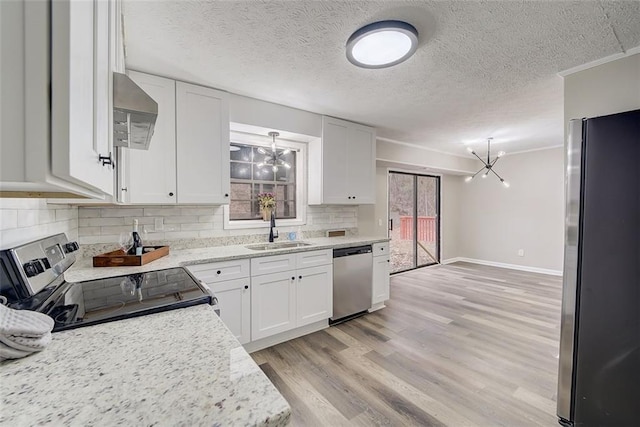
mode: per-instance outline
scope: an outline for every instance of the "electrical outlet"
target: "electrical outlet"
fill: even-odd
[[[524,253],[524,249],[519,249],[518,252],[518,256],[523,257],[524,257],[525,251]]]
[[[159,218],[155,218],[154,221],[154,229],[157,233],[157,231],[161,231],[164,229],[163,218],[161,217]]]

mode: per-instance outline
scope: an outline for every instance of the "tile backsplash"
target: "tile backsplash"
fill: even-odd
[[[78,216],[78,242],[85,247],[85,255],[91,255],[116,247],[121,232],[131,232],[133,219],[138,219],[142,236],[146,243],[155,244],[170,244],[172,248],[209,246],[228,244],[239,244],[265,240],[269,230],[261,228],[224,230],[223,206],[156,206],[147,206],[79,207]],[[307,224],[301,227],[306,237],[321,237],[327,229],[347,229],[352,234],[357,233],[357,206],[307,206]],[[278,227],[281,233],[297,230],[297,227]]]
[[[54,234],[64,232],[72,240],[78,240],[78,207],[67,205],[48,205],[45,199],[13,198],[0,198],[0,248],[4,249]]]

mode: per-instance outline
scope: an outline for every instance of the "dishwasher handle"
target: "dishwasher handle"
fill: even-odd
[[[333,254],[333,258],[336,258],[361,254],[372,253],[372,245],[367,245],[365,246],[352,247],[346,248],[334,249]]]

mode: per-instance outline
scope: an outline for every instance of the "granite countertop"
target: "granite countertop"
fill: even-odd
[[[364,245],[388,241],[388,238],[360,236],[356,237],[341,237],[305,239],[304,242],[312,244],[309,246],[258,251],[249,249],[244,245],[217,246],[213,247],[172,251],[166,256],[140,267],[107,267],[93,268],[91,257],[86,257],[79,260],[68,270],[64,274],[65,280],[69,282],[77,282],[115,276],[200,264],[246,258],[251,258],[297,252],[348,247],[356,245]]]
[[[0,363],[0,391],[3,409],[0,413],[0,425],[209,425],[253,425],[278,426],[287,424],[291,414],[289,405],[218,317],[210,306],[202,305],[56,333],[48,349],[22,359]]]

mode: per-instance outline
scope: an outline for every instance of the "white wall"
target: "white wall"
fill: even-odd
[[[442,175],[441,181],[441,260],[451,259],[460,256],[460,221],[462,201],[461,189],[463,182],[463,177],[456,175]]]
[[[565,124],[572,119],[598,116],[633,110],[640,108],[640,53],[568,75],[564,79],[564,88],[565,106],[564,110]]]
[[[558,271],[562,270],[564,229],[564,149],[555,148],[505,156],[496,166],[496,171],[511,184],[510,188],[504,188],[494,175],[483,179],[479,177],[470,182],[460,184],[460,197],[458,227],[458,256],[485,261]],[[524,257],[517,256],[518,249],[524,249]]]
[[[229,94],[229,111],[230,121],[233,122],[274,129],[318,137],[322,136],[322,116],[314,113],[256,99],[233,94]]]
[[[74,206],[60,205],[48,206],[45,199],[22,199],[0,198],[0,248],[4,249],[44,237],[63,232],[72,240],[78,240],[78,208]]]
[[[388,196],[387,194],[388,176],[386,167],[376,167],[376,204],[372,205],[360,205],[358,208],[358,227],[360,235],[384,237],[388,237]]]
[[[407,165],[414,165],[443,173],[452,173],[457,172],[464,173],[472,171],[475,166],[475,160],[471,157],[456,156],[427,149],[422,149],[407,145],[389,142],[382,140],[377,140],[376,149],[376,158],[379,160],[401,163]]]

